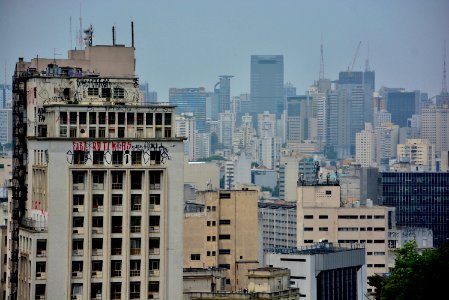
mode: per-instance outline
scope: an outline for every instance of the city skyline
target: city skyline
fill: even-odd
[[[235,75],[231,88],[231,96],[250,92],[250,55],[284,55],[285,80],[293,83],[300,95],[319,77],[321,36],[323,36],[325,77],[336,80],[339,72],[347,69],[353,61],[358,43],[363,41],[355,61],[354,70],[363,70],[368,53],[368,43],[370,65],[377,75],[376,87],[402,87],[408,90],[418,89],[433,96],[441,92],[443,49],[444,40],[449,40],[449,20],[445,17],[449,9],[449,3],[442,1],[423,2],[417,1],[374,2],[346,1],[345,5],[328,1],[319,1],[312,3],[299,3],[295,1],[268,1],[260,5],[254,1],[221,3],[217,14],[217,4],[209,1],[195,1],[187,3],[179,1],[153,1],[149,3],[137,1],[134,6],[124,6],[118,1],[107,2],[107,14],[100,16],[99,11],[105,11],[106,2],[100,1],[93,3],[83,1],[73,2],[47,1],[36,3],[32,1],[4,2],[0,4],[1,11],[0,32],[4,42],[0,49],[1,83],[12,75],[14,63],[19,56],[29,59],[38,55],[42,57],[62,57],[70,47],[75,48],[81,7],[84,29],[92,24],[94,31],[93,44],[110,44],[112,40],[111,28],[115,24],[118,44],[131,45],[130,20],[135,22],[136,72],[142,82],[149,82],[150,88],[158,92],[160,101],[168,102],[168,88],[204,87],[211,92],[218,76],[222,74]],[[20,25],[34,18],[37,11],[39,22],[33,22],[32,28]]]

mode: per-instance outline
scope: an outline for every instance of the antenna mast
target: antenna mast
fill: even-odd
[[[448,94],[447,88],[446,73],[446,41],[444,41],[444,46],[443,63],[443,71],[442,88],[442,94]]]
[[[323,44],[323,37],[321,33],[321,45],[320,49],[321,51],[320,64],[320,68],[319,79],[324,79],[324,67]]]
[[[79,28],[77,40],[77,44],[79,48],[79,50],[83,50],[84,43],[83,36],[82,21],[81,6],[81,2],[80,4],[80,9],[79,24]]]

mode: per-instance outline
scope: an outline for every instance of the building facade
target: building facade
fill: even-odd
[[[250,89],[252,112],[257,113],[263,113],[265,110],[276,114],[277,118],[279,118],[284,108],[284,68],[283,55],[251,55],[251,70]]]
[[[50,64],[44,66],[45,58],[26,62],[21,58],[16,65],[13,88],[14,147],[11,207],[10,254],[8,261],[9,265],[10,299],[180,299],[182,295],[182,259],[183,139],[174,137],[176,130],[174,121],[175,107],[167,104],[145,106],[140,103],[138,79],[134,74],[134,48],[121,46],[89,46],[85,50],[71,51],[68,59],[49,60]]]
[[[199,132],[204,132],[206,127],[206,99],[210,97],[210,93],[206,91],[204,87],[197,88],[169,88],[169,101],[171,105],[176,105],[176,113],[179,114],[183,113],[192,112],[195,117],[196,121],[196,127]]]
[[[437,247],[443,244],[449,237],[449,205],[449,172],[381,172],[379,175],[379,197],[382,204],[396,208],[396,220],[398,226],[429,228],[433,231],[433,244]]]
[[[196,202],[203,204],[206,208],[205,212],[195,213],[186,213],[184,220],[184,268],[195,268],[218,267],[226,269],[226,291],[235,291],[248,287],[247,271],[252,268],[259,267],[259,247],[257,203],[258,197],[258,191],[242,190],[220,190],[213,191],[198,192]]]

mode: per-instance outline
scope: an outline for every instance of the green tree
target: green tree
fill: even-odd
[[[449,243],[446,243],[437,249],[424,250],[421,254],[417,249],[415,240],[408,243],[398,251],[395,262],[395,265],[389,276],[384,277],[379,275],[375,275],[368,278],[370,285],[376,286],[376,299],[386,300],[391,299],[405,300],[416,299],[438,299],[447,298],[445,285],[449,282]]]

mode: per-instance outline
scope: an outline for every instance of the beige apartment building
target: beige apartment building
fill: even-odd
[[[427,171],[436,171],[435,154],[435,147],[428,140],[424,139],[409,139],[403,144],[397,144],[397,157],[400,162],[407,162],[414,166],[420,166],[425,167]]]
[[[298,186],[297,203],[297,243],[298,247],[307,246],[320,241],[327,241],[332,243],[349,244],[359,243],[365,245],[366,253],[367,277],[378,273],[384,273],[388,272],[388,238],[389,224],[394,224],[394,209],[381,206],[373,206],[369,204],[363,207],[356,204],[346,207],[343,206],[340,199],[340,185],[337,183],[318,183],[320,184]],[[372,292],[372,288],[367,285],[368,292]]]
[[[134,73],[134,47],[114,46],[88,46],[85,50],[69,51],[69,59],[48,60],[40,58],[27,62],[22,59],[17,63],[13,87],[13,110],[16,120],[14,134],[13,175],[10,202],[10,218],[8,270],[9,296],[13,299],[182,299],[183,139],[175,137],[175,107],[167,104],[143,105],[140,98],[138,79]]]
[[[248,270],[259,267],[259,256],[258,199],[258,192],[250,190],[219,190],[198,192],[196,202],[204,205],[206,211],[193,213],[185,213],[184,224],[184,268],[199,268],[218,267],[226,269],[226,291],[236,291],[248,287]]]

